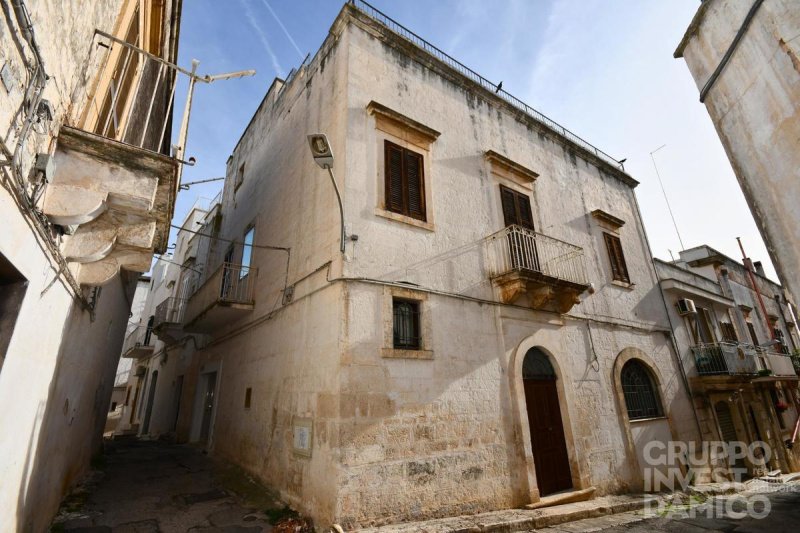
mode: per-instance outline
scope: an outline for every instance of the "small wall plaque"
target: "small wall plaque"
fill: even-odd
[[[296,454],[310,457],[312,452],[312,440],[313,434],[312,430],[313,424],[311,419],[307,418],[295,418],[293,425],[293,450]]]

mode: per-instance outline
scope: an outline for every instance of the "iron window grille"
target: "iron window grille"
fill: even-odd
[[[629,419],[633,420],[658,417],[663,416],[661,404],[651,375],[641,362],[633,360],[625,364],[621,373],[621,382]]]
[[[393,299],[393,346],[395,349],[416,350],[421,349],[420,316],[420,304],[416,301],[397,299]]]

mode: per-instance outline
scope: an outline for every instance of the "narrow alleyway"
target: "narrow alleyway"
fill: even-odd
[[[170,532],[271,532],[273,523],[287,513],[285,506],[273,495],[236,467],[209,457],[196,448],[159,442],[131,440],[108,441],[106,452],[89,477],[65,499],[51,531],[133,533]]]

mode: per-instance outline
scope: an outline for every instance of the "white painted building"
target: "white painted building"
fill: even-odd
[[[196,258],[201,275],[188,283],[181,324],[170,323],[169,337],[191,336],[176,434],[246,468],[321,526],[336,523],[349,527],[522,506],[566,489],[577,497],[641,490],[644,474],[643,445],[652,440],[698,440],[699,434],[634,194],[637,182],[612,158],[504,92],[361,2],[345,4],[320,50],[286,80],[275,80],[230,157],[223,194],[200,230],[210,247]],[[306,135],[324,132],[333,151],[332,171],[342,196],[346,237],[341,254],[339,208],[329,174],[313,162]]]
[[[91,456],[99,451],[121,346],[139,273],[148,270],[153,253],[163,251],[176,193],[177,163],[169,154],[170,132],[168,116],[174,73],[141,51],[174,62],[181,0],[111,0],[100,2],[23,1],[3,2],[0,30],[0,246],[0,450],[0,528],[4,531],[46,531],[63,495],[88,468]]]
[[[781,286],[765,277],[763,271],[753,272],[752,279],[743,265],[708,246],[701,246],[680,252],[680,259],[673,263],[656,260],[656,267],[667,302],[676,340],[689,380],[704,442],[767,442],[772,451],[768,465],[745,464],[747,476],[760,475],[769,470],[796,471],[800,468],[798,452],[787,449],[785,442],[793,440],[800,407],[797,371],[800,367],[798,334],[793,304],[788,302]],[[714,465],[717,470],[714,482],[731,479],[730,465],[721,461]],[[710,481],[708,471],[697,475],[703,481]],[[761,294],[760,300],[754,288],[753,281]]]

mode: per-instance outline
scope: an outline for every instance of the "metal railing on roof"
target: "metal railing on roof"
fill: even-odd
[[[576,145],[615,167],[624,170],[623,164],[611,156],[509,93],[468,67],[368,3],[363,0],[349,0],[350,4],[374,20],[449,66],[464,76],[488,90],[496,94],[505,101]]]

